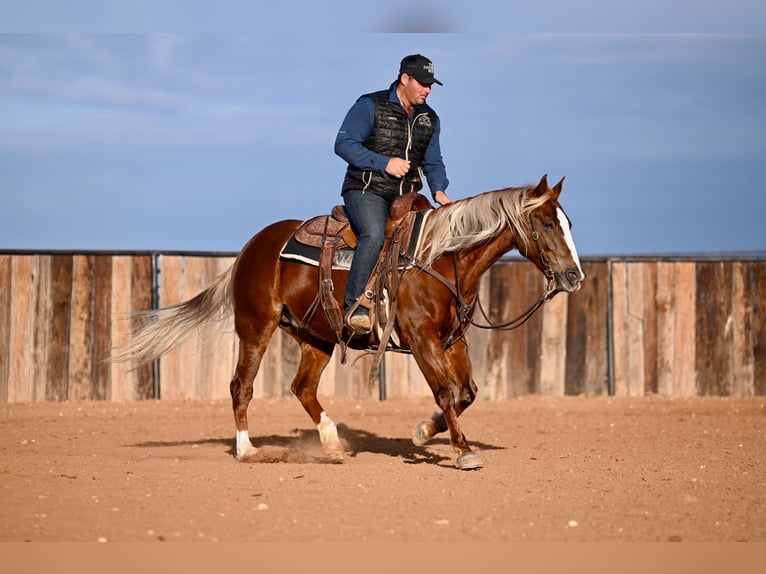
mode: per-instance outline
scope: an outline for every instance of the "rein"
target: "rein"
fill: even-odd
[[[461,292],[457,258],[457,254],[453,252],[453,260],[455,279],[454,285],[446,278],[431,267],[424,264],[416,258],[408,254],[405,249],[400,249],[400,255],[410,264],[441,282],[452,294],[457,304],[458,318],[457,324],[442,345],[445,350],[461,339],[469,325],[482,329],[493,330],[514,330],[525,324],[537,310],[554,297],[559,291],[555,285],[554,273],[539,240],[539,235],[534,228],[534,222],[530,216],[530,223],[532,227],[532,238],[540,255],[544,273],[548,281],[540,296],[532,306],[517,317],[503,323],[493,323],[490,319],[481,302],[478,294],[472,303],[467,303]],[[477,306],[485,323],[478,323],[472,317]]]

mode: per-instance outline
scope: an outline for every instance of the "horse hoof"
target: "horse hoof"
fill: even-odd
[[[473,452],[467,452],[460,455],[457,460],[457,465],[460,470],[473,470],[482,468],[483,464],[479,456]]]
[[[341,464],[344,462],[345,458],[343,453],[333,453],[325,455],[325,459],[328,463],[337,464]]]
[[[413,444],[420,447],[426,445],[433,437],[428,428],[430,422],[424,421],[415,426],[412,435],[411,439]]]
[[[323,450],[323,460],[328,463],[340,464],[344,462],[345,456],[345,451],[341,445],[337,445],[330,448],[329,449],[326,445]]]
[[[247,449],[243,449],[242,451],[237,453],[236,458],[239,462],[247,462],[256,457],[259,453],[257,449],[253,447]]]

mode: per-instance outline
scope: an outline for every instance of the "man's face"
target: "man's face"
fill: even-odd
[[[401,82],[403,89],[403,96],[411,106],[422,105],[426,100],[431,91],[432,84],[423,84],[413,77],[405,73],[401,77]]]

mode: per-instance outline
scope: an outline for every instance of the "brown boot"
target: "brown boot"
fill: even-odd
[[[347,324],[354,333],[360,335],[369,333],[371,330],[371,322],[368,311],[363,308],[358,308],[347,320]]]

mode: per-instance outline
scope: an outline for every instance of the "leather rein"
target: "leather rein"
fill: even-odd
[[[411,265],[433,277],[443,284],[451,293],[456,301],[458,320],[451,333],[443,343],[443,350],[449,348],[464,336],[466,329],[471,325],[480,329],[497,330],[514,330],[525,324],[539,308],[554,297],[560,291],[556,286],[554,273],[540,242],[539,235],[534,226],[534,222],[530,216],[530,222],[532,229],[532,238],[539,253],[543,267],[543,271],[548,281],[540,296],[532,306],[517,317],[502,323],[493,323],[490,319],[480,300],[478,292],[473,302],[468,303],[463,296],[461,290],[457,254],[452,252],[455,277],[454,284],[441,274],[433,269],[430,265],[426,265],[416,258],[409,255],[403,247],[399,254]],[[477,306],[485,323],[478,323],[473,317],[475,310]]]

